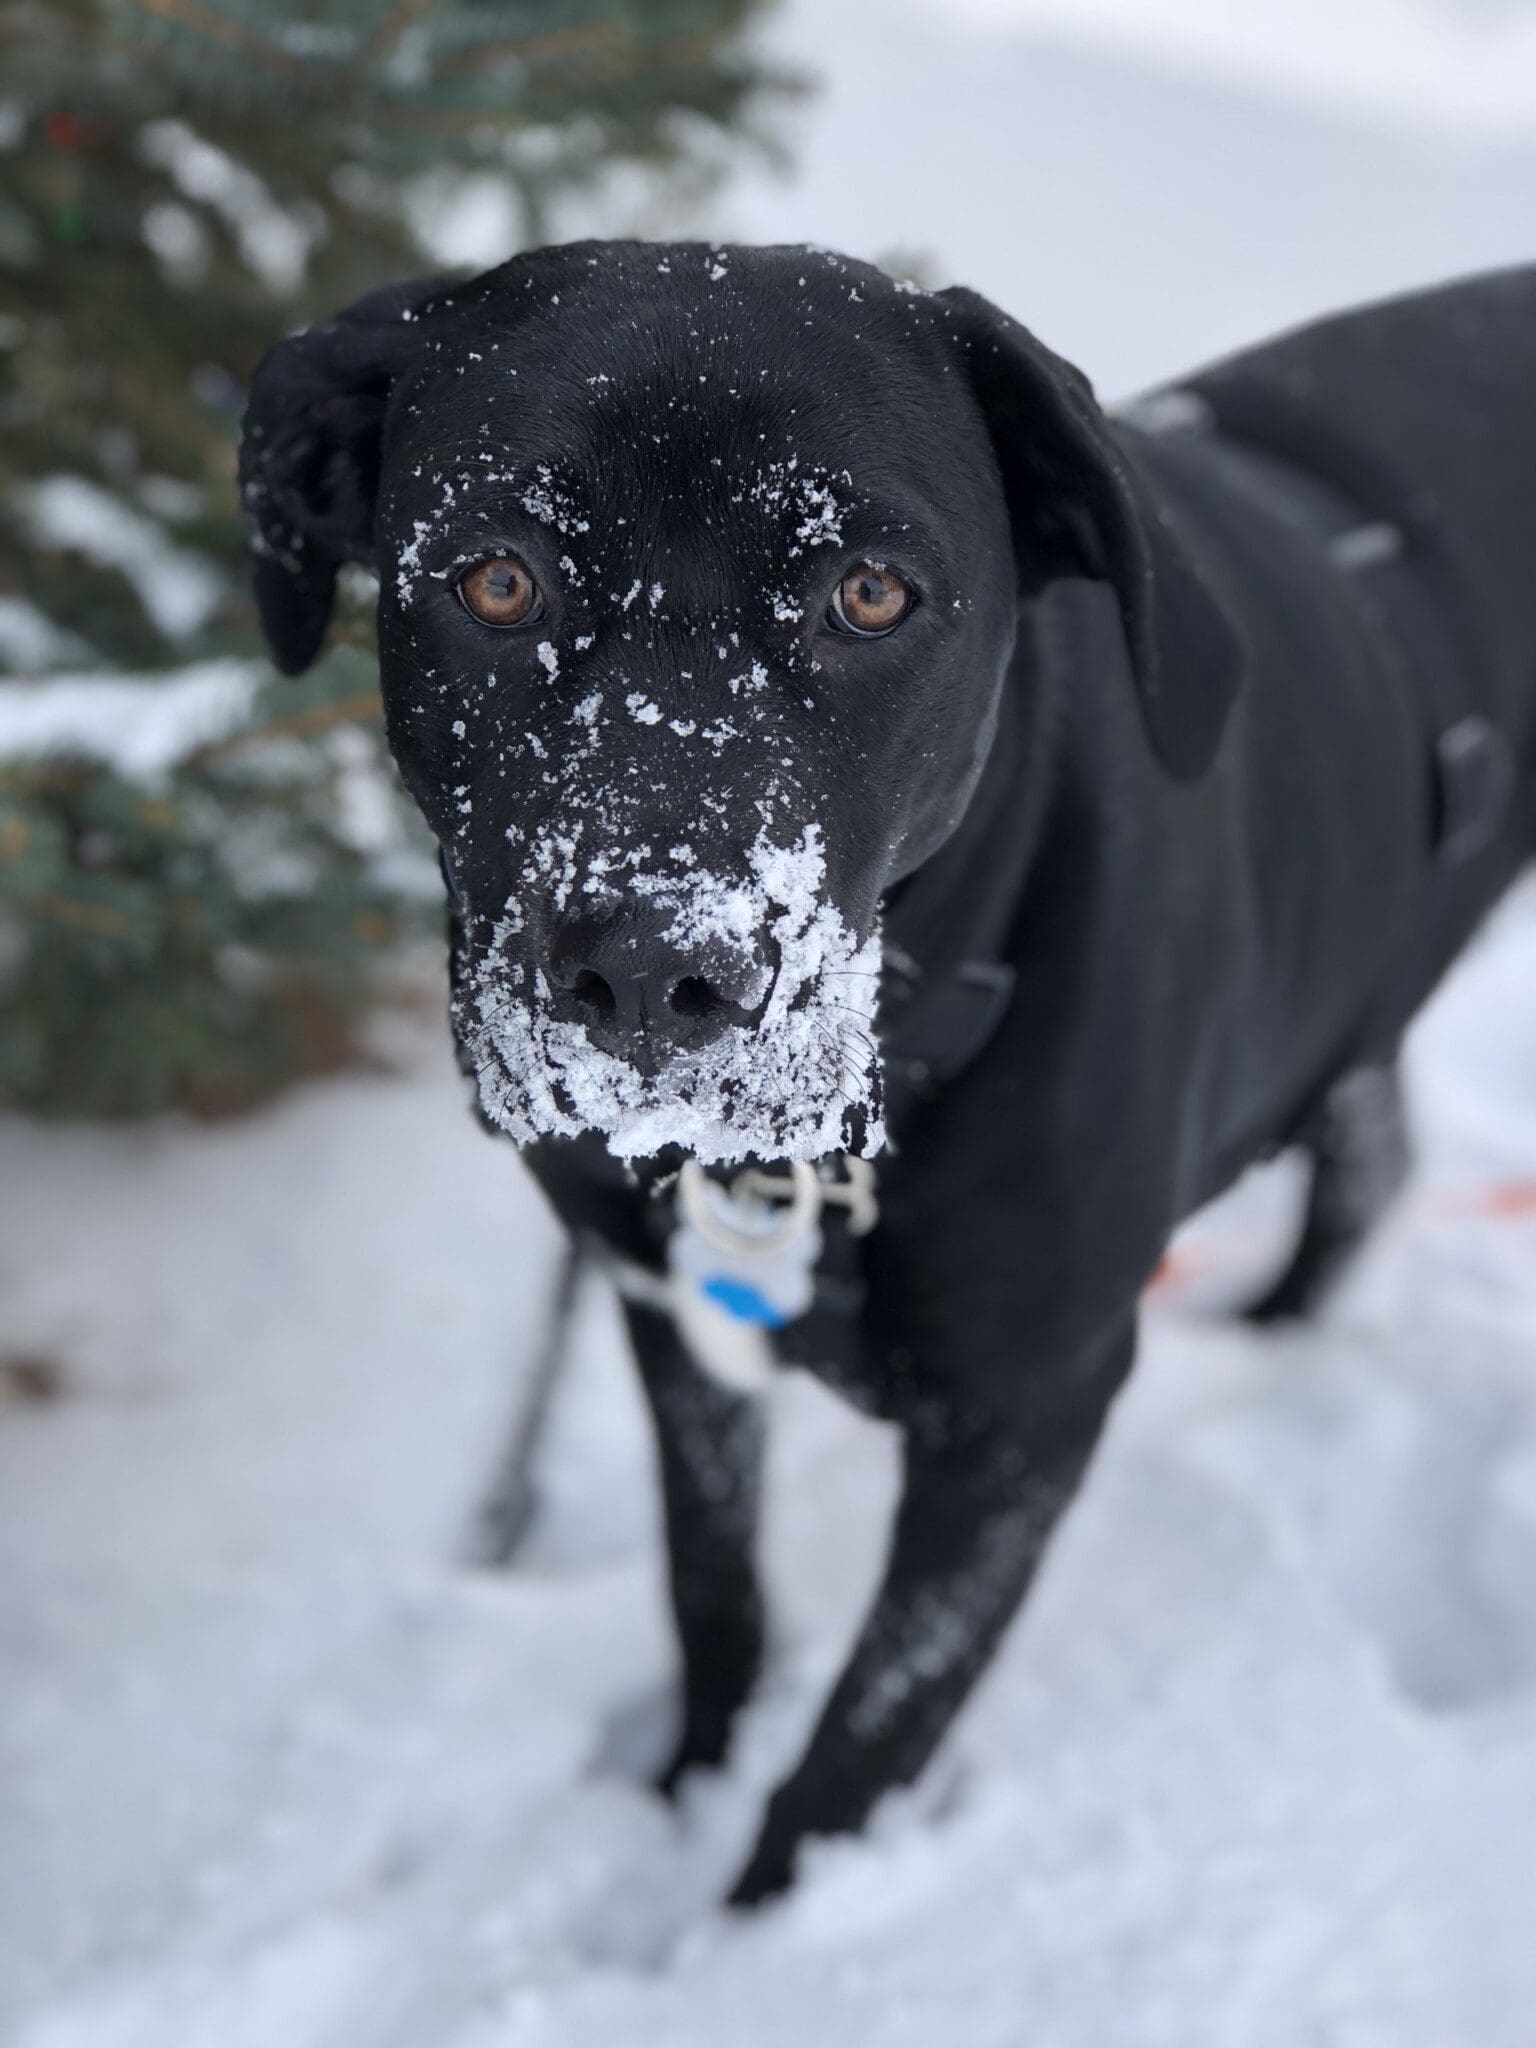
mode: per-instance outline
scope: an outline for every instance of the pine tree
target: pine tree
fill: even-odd
[[[0,671],[23,680],[0,686],[0,1099],[46,1114],[125,1115],[238,1107],[357,1052],[359,1026],[429,906],[428,859],[383,763],[365,582],[355,580],[329,657],[297,686],[260,664],[234,489],[235,434],[247,377],[275,335],[385,280],[432,267],[431,221],[502,194],[516,244],[537,242],[566,198],[637,165],[663,190],[708,177],[732,132],[751,126],[767,81],[741,50],[757,0],[373,0],[9,0],[0,7]],[[126,708],[90,679],[121,670],[145,679]],[[137,741],[190,704],[201,718],[158,748]]]

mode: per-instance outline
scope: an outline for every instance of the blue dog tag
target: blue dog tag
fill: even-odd
[[[777,1303],[771,1300],[752,1283],[726,1273],[714,1273],[700,1283],[700,1292],[735,1319],[748,1324],[768,1328],[778,1328],[790,1319],[790,1315]]]
[[[675,1278],[726,1315],[753,1327],[777,1330],[804,1313],[813,1300],[815,1269],[821,1253],[820,1192],[813,1169],[799,1165],[793,1170],[788,1207],[712,1182],[692,1160],[685,1165],[679,1186],[678,1223],[668,1246],[669,1267]]]

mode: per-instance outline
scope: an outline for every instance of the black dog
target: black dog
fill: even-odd
[[[1312,1155],[1312,1197],[1298,1253],[1260,1314],[1303,1312],[1333,1277],[1404,1170],[1393,1066],[1405,1025],[1536,841],[1536,269],[1502,274],[1331,320],[1215,367],[1111,421],[1082,376],[970,291],[919,292],[823,252],[591,244],[526,255],[471,283],[386,291],[273,349],[254,386],[243,462],[263,623],[282,667],[302,670],[321,642],[340,561],[374,565],[390,744],[440,844],[454,916],[454,1024],[488,1119],[513,1135],[571,1230],[604,1243],[627,1277],[627,1316],[657,1426],[687,1707],[676,1773],[719,1762],[760,1660],[761,1613],[752,1560],[759,1438],[751,1402],[707,1370],[674,1310],[701,1295],[778,1328],[775,1349],[905,1431],[905,1483],[881,1591],[802,1762],[774,1797],[735,1900],[782,1888],[802,1837],[857,1827],[883,1789],[920,1771],[1015,1611],[1133,1358],[1138,1299],[1176,1224],[1252,1161],[1294,1143]],[[765,1247],[767,1167],[801,1161],[787,1225]],[[879,1222],[868,1223],[863,1155],[874,1157]],[[752,1159],[754,1198],[720,1170]]]

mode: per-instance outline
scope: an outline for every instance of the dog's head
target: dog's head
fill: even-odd
[[[257,371],[241,468],[256,532],[258,606],[277,661],[297,673],[318,651],[341,561],[377,568],[382,676],[390,743],[439,844],[464,933],[455,1015],[489,1114],[519,1140],[596,1130],[624,1157],[678,1145],[704,1159],[804,1157],[879,1144],[876,1006],[881,898],[941,845],[962,816],[986,759],[1022,600],[1061,573],[1104,575],[1117,587],[1151,742],[1174,774],[1197,774],[1212,754],[1233,681],[1219,616],[1157,520],[1080,376],[974,294],[913,292],[861,263],[807,250],[587,244],[535,252],[467,284],[432,282],[386,291],[278,345]]]

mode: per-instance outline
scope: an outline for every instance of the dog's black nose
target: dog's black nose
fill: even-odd
[[[639,1044],[690,1050],[707,1044],[728,1028],[752,1022],[763,978],[750,964],[692,958],[665,940],[647,938],[619,927],[572,927],[558,938],[550,954],[550,979],[556,1012],[585,1026],[596,1043],[631,1057]]]

